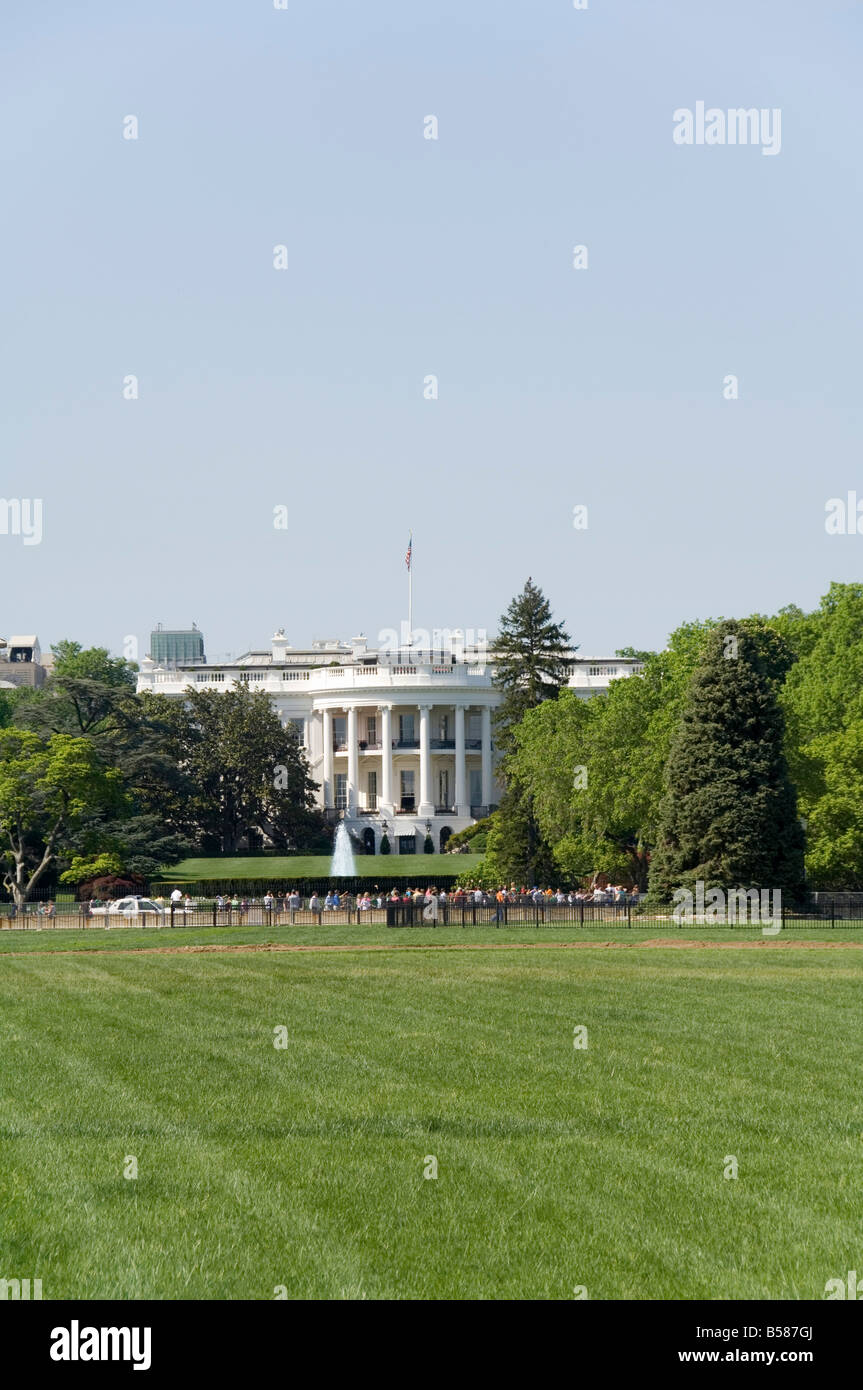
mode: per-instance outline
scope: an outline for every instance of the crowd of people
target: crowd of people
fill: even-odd
[[[491,890],[477,886],[457,887],[449,892],[435,887],[382,890],[378,885],[357,894],[335,888],[325,893],[314,892],[305,898],[295,888],[286,893],[267,892],[262,899],[217,894],[215,901],[216,910],[245,912],[252,906],[262,906],[268,912],[293,912],[304,909],[314,913],[382,910],[391,902],[425,908],[434,899],[440,908],[470,906],[492,907],[506,904],[544,906],[576,906],[583,904],[625,907],[639,902],[639,894],[620,885],[570,890],[510,885]]]

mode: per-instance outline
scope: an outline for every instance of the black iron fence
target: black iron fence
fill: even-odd
[[[646,911],[632,896],[613,904],[588,901],[565,902],[527,897],[498,901],[491,895],[427,900],[373,899],[369,907],[357,895],[341,895],[338,906],[327,906],[324,897],[274,895],[271,900],[227,899],[194,900],[188,904],[150,901],[133,907],[105,903],[33,902],[20,912],[7,903],[0,907],[0,927],[13,929],[92,928],[110,929],[136,927],[164,929],[312,925],[376,924],[394,928],[502,926],[549,927],[560,925],[625,929],[644,928],[672,933],[683,928],[766,929],[779,933],[779,922],[745,915],[732,922],[705,915],[688,921],[675,916],[671,908],[664,912]],[[781,927],[814,929],[863,928],[863,895],[828,897],[822,894],[802,909],[782,908]]]

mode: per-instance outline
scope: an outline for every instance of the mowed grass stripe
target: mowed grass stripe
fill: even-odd
[[[379,924],[329,924],[325,917],[320,927],[315,923],[275,926],[204,926],[156,929],[92,927],[80,930],[67,928],[0,930],[0,961],[6,955],[51,953],[57,951],[121,951],[201,945],[215,946],[271,944],[309,946],[384,947],[392,949],[515,945],[519,947],[560,943],[631,946],[658,939],[755,946],[762,951],[792,943],[836,946],[841,943],[863,948],[863,927],[809,928],[792,925],[775,937],[764,938],[758,928],[677,928],[668,922],[651,921],[645,926],[629,928],[613,923],[584,927],[564,922],[537,927],[531,924],[499,926],[419,928],[388,928]]]
[[[6,960],[0,973],[2,1264],[9,1275],[42,1277],[46,1297],[270,1297],[279,1283],[294,1297],[571,1297],[574,1284],[586,1284],[591,1297],[818,1297],[826,1280],[858,1263],[862,1119],[855,1081],[863,1050],[856,1021],[861,975],[855,952],[716,954],[576,952],[444,954],[423,951],[356,957],[307,955],[51,957]],[[741,1164],[737,1182],[722,1179],[723,1160],[733,1153]],[[571,1045],[576,1023],[589,1028],[587,1052]],[[137,1182],[121,1176],[126,1154],[139,1158]],[[438,1180],[421,1177],[427,1154],[439,1160]],[[275,1025],[287,1026],[288,1048],[273,1048]]]

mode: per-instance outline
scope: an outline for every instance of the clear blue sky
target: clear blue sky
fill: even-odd
[[[266,642],[277,625],[295,642],[396,626],[406,615],[405,548],[413,530],[415,625],[488,628],[531,573],[586,653],[656,646],[684,619],[814,605],[831,580],[863,576],[863,537],[825,534],[825,500],[863,486],[860,443],[861,5],[845,0],[590,0],[587,12],[564,0],[295,0],[282,13],[269,0],[5,1],[2,18],[2,496],[44,499],[42,544],[0,535],[3,631],[38,631],[44,646],[65,636],[119,650],[127,633],[145,641],[153,623],[201,626],[212,654]],[[752,147],[674,145],[672,112],[696,104],[782,108],[782,152],[771,159]],[[589,270],[572,269],[573,244],[589,246]],[[289,246],[289,270],[273,270],[273,245]],[[740,400],[722,399],[725,375],[739,376]],[[589,530],[572,528],[574,505],[589,506]],[[141,398],[123,400],[123,378],[135,373]],[[122,139],[123,117],[138,117],[139,140]],[[276,505],[289,506],[288,532],[273,529]],[[439,376],[439,400],[422,398],[428,373]],[[423,118],[438,117],[439,141],[423,139]]]

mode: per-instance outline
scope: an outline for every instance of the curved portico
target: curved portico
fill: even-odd
[[[385,690],[367,688],[323,692],[313,695],[308,743],[313,764],[318,750],[322,766],[322,803],[325,810],[350,822],[375,823],[382,834],[384,821],[392,821],[395,836],[430,832],[436,842],[444,823],[453,833],[486,812],[495,803],[491,715],[497,692],[477,685],[454,691],[450,682],[424,688],[418,684],[419,669],[412,668],[405,687],[389,680]]]

